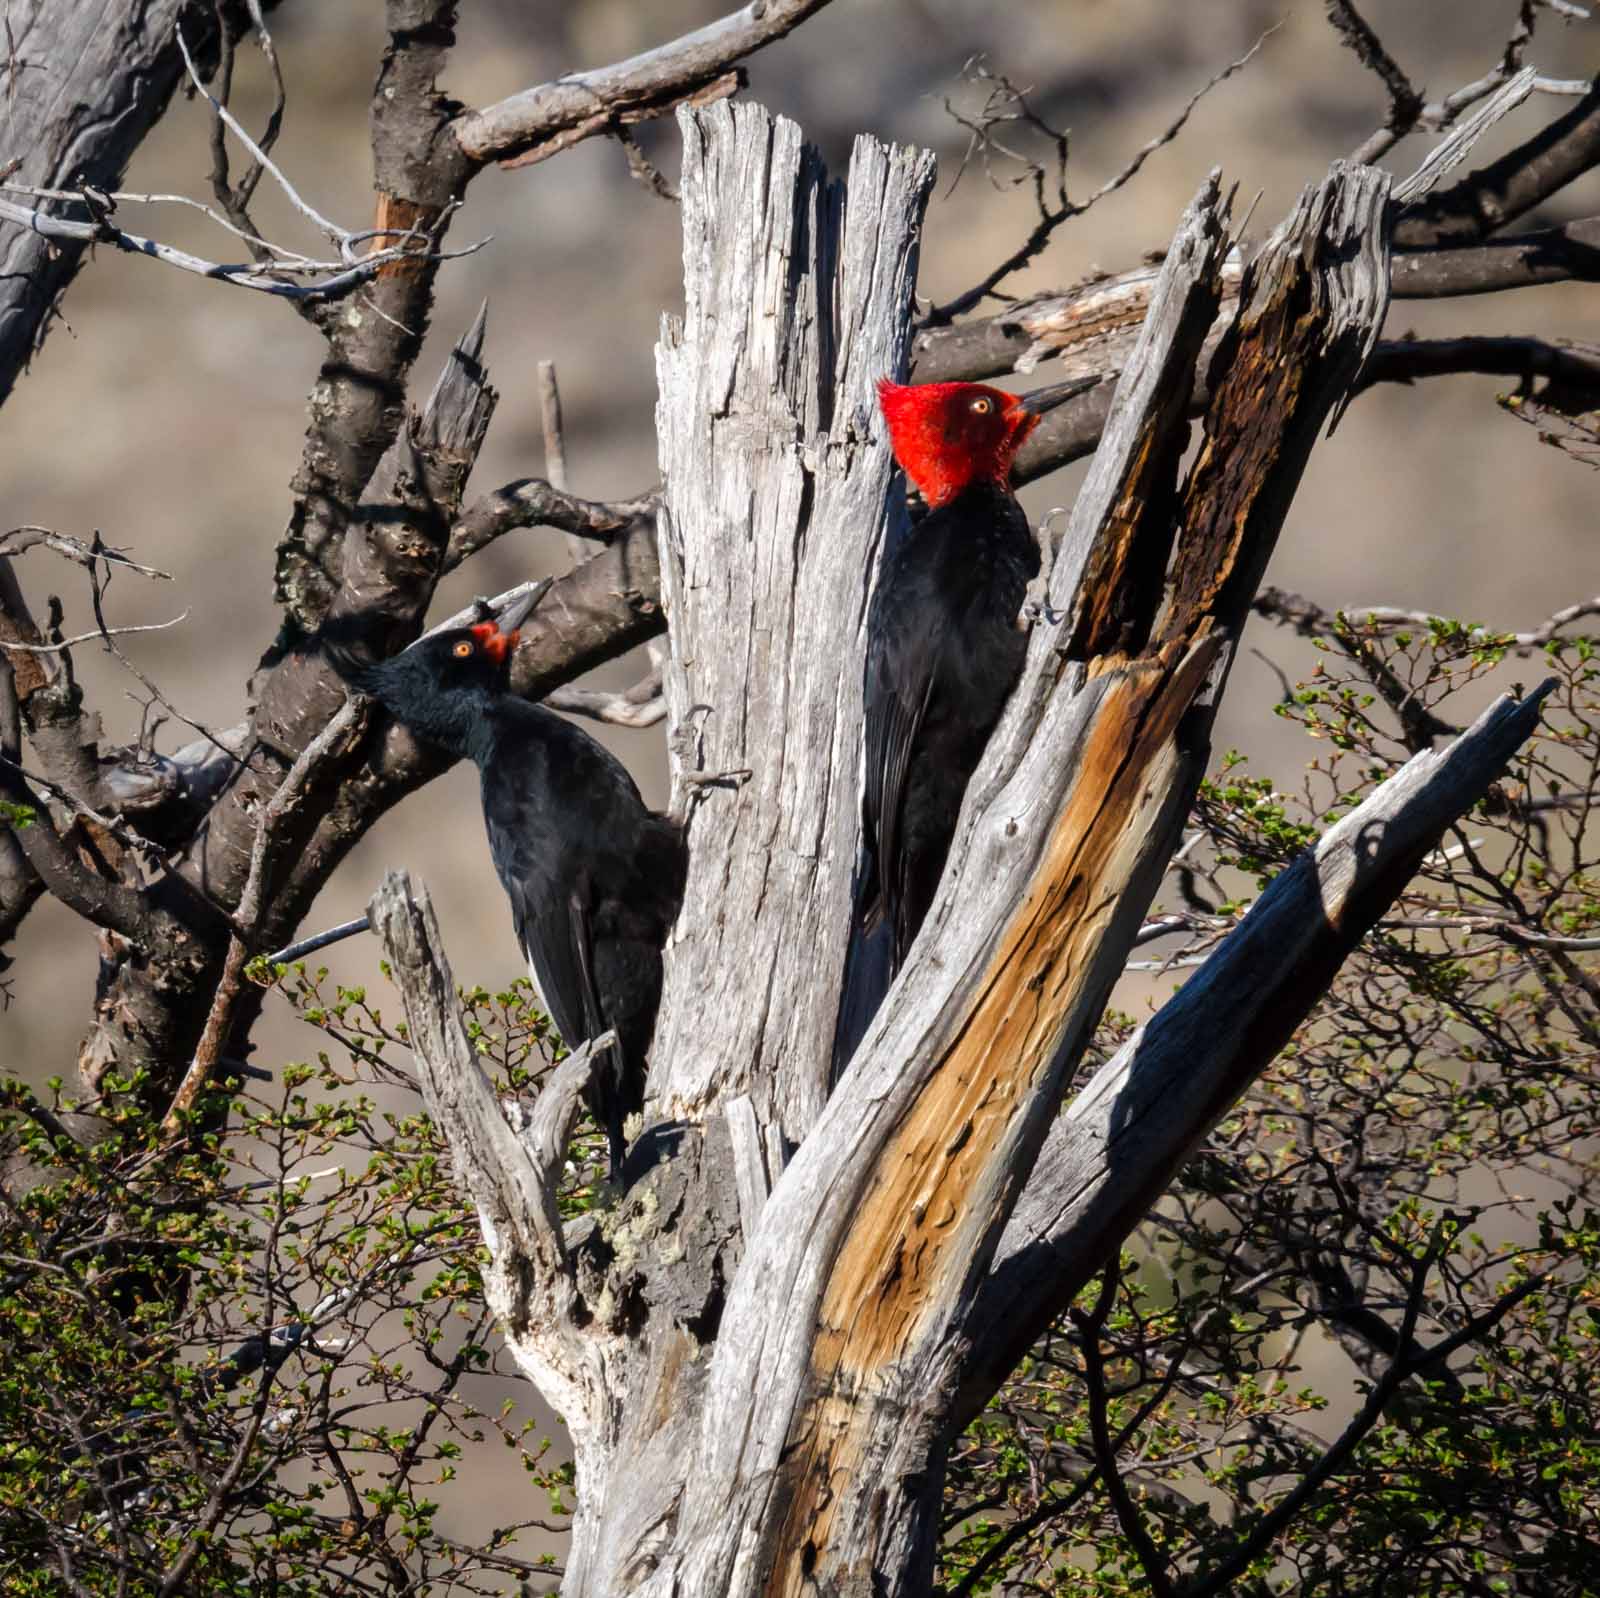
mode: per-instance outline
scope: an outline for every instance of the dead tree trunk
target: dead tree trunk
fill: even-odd
[[[862,627],[893,492],[871,380],[903,368],[917,229],[932,170],[925,156],[859,141],[845,197],[790,126],[748,106],[683,112],[687,311],[661,341],[662,573],[673,654],[667,677],[677,800],[689,817],[689,894],[669,952],[642,1143],[650,1165],[608,1209],[563,1232],[551,1197],[585,1062],[561,1067],[519,1138],[510,1133],[465,1044],[427,902],[393,877],[373,902],[418,1038],[428,1100],[445,1127],[494,1254],[488,1285],[512,1350],[572,1430],[579,1488],[565,1595],[915,1594],[930,1585],[945,1455],[955,1431],[1076,1286],[1115,1250],[1205,1131],[1260,1070],[1444,827],[1474,801],[1531,726],[1535,702],[1496,707],[1443,757],[1419,756],[1289,874],[1164,1014],[1057,1120],[1059,1104],[1175,842],[1208,754],[1208,735],[1243,620],[1318,432],[1355,379],[1387,305],[1389,178],[1343,165],[1307,194],[1250,265],[1210,373],[1202,449],[1181,476],[1196,365],[1220,305],[1227,207],[1210,181],[1182,219],[1051,582],[1052,620],[1036,628],[1023,678],[972,784],[939,896],[907,963],[831,1099],[826,1088],[858,836]],[[1240,981],[1272,996],[1241,1025]]]

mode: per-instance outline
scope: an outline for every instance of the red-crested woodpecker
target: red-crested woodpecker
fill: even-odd
[[[863,932],[886,921],[892,941],[891,976],[902,964],[935,896],[967,785],[1020,671],[1028,642],[1018,620],[1030,583],[1040,570],[1040,551],[1010,482],[1015,454],[1039,423],[1041,411],[1091,386],[1086,382],[1066,383],[1022,397],[972,382],[899,385],[883,379],[878,394],[894,455],[929,507],[890,558],[874,599],[866,663],[864,825],[867,860],[858,903]]]
[[[619,1041],[596,1065],[587,1094],[593,1117],[606,1132],[613,1178],[623,1162],[625,1119],[642,1107],[647,1056],[661,995],[663,944],[681,905],[685,871],[684,839],[678,826],[648,809],[624,766],[588,734],[552,712],[509,692],[509,660],[532,597],[497,619],[428,636],[379,665],[360,664],[338,650],[329,650],[342,673],[415,734],[477,764],[491,859],[511,905],[514,928],[546,1008],[570,1049],[613,1028]]]

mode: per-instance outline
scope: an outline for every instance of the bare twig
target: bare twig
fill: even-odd
[[[552,361],[542,360],[537,363],[537,379],[547,479],[555,493],[566,494],[568,486],[567,466],[562,406],[555,365]],[[567,543],[573,565],[581,563],[590,553],[589,546],[580,534],[569,529]]]
[[[113,225],[104,213],[91,222],[78,222],[49,215],[40,210],[0,200],[0,219],[12,221],[44,237],[79,243],[104,243],[130,254],[142,255],[192,274],[278,297],[300,301],[341,299],[379,274],[387,265],[418,253],[406,245],[397,245],[363,257],[352,266],[336,261],[277,262],[267,267],[254,262],[230,264],[217,263]],[[451,261],[483,249],[486,240],[456,250],[431,252],[431,259]],[[313,274],[314,281],[303,283],[286,281],[282,273]],[[77,198],[92,207],[92,201],[82,193]]]
[[[165,1116],[162,1129],[169,1138],[181,1132],[185,1113],[191,1111],[225,1050],[262,911],[277,834],[284,819],[293,811],[320,765],[357,726],[364,712],[364,700],[351,697],[297,757],[260,816],[252,850],[249,873],[236,911],[224,965],[198,1046]]]
[[[67,558],[92,569],[97,560],[124,567],[138,574],[154,579],[173,581],[171,574],[133,561],[121,550],[105,545],[96,533],[93,547],[75,538],[38,525],[22,525],[0,535],[0,557],[12,557],[38,546],[46,547]]]
[[[1393,240],[1397,249],[1468,243],[1485,238],[1539,205],[1593,167],[1600,156],[1600,91],[1593,88],[1565,114],[1452,187],[1408,206],[1397,221]]]
[[[1325,0],[1329,23],[1363,64],[1381,79],[1390,100],[1389,112],[1384,127],[1363,143],[1352,156],[1353,160],[1364,163],[1373,162],[1416,125],[1423,111],[1424,99],[1350,0]]]
[[[8,650],[44,654],[60,652],[81,643],[98,640],[107,640],[115,636],[167,630],[180,624],[188,617],[190,611],[186,610],[170,620],[158,623],[104,627],[47,643],[35,644],[20,642],[7,642],[4,647]]]
[[[1416,202],[1433,190],[1444,176],[1465,160],[1485,132],[1523,102],[1532,92],[1535,74],[1530,67],[1510,75],[1493,75],[1485,81],[1485,92],[1434,119],[1429,126],[1451,130],[1449,136],[1431,149],[1414,173],[1394,185],[1393,196],[1395,204],[1403,206]],[[1470,116],[1456,125],[1456,116],[1469,104],[1476,104],[1480,98],[1483,102]]]
[[[559,493],[565,493],[568,485],[562,409],[555,365],[552,361],[542,360],[536,365],[547,479],[551,487]]]
[[[655,497],[647,495],[619,502],[593,502],[562,492],[545,480],[524,479],[506,485],[469,505],[452,529],[444,567],[448,571],[508,531],[524,527],[549,526],[601,543],[609,543],[635,523],[655,514]]]
[[[614,136],[623,149],[630,173],[636,180],[660,198],[672,203],[680,201],[679,193],[662,171],[647,156],[630,127],[623,125],[616,129]]]
[[[91,543],[78,558],[86,566],[89,576],[93,611],[97,626],[96,633],[84,636],[101,640],[106,650],[145,689],[151,704],[159,704],[174,717],[199,734],[236,768],[243,763],[232,744],[186,714],[170,701],[152,679],[133,662],[112,640],[119,631],[152,631],[149,627],[109,628],[104,611],[104,597],[116,565],[127,563],[112,560],[110,551],[97,530]],[[102,580],[98,562],[106,560],[106,574]],[[176,620],[183,620],[186,612]]]
[[[667,709],[662,690],[665,656],[658,643],[650,645],[651,667],[644,677],[624,690],[612,692],[589,690],[566,686],[555,689],[544,701],[551,709],[587,717],[610,724],[638,729],[655,725],[665,718]]]
[[[213,193],[241,235],[248,238],[256,232],[247,210],[265,168],[259,160],[253,160],[236,186],[230,184],[230,170],[225,133],[227,124],[213,108],[211,136]],[[262,150],[271,150],[280,132],[286,104],[286,86],[273,41],[266,25],[259,0],[248,0],[249,14],[274,84],[274,103],[259,145]],[[220,60],[215,80],[218,86],[217,101],[225,105],[230,98],[236,39],[223,10],[219,7]],[[263,241],[252,241],[252,249],[259,260],[274,248]]]
[[[1103,1271],[1100,1291],[1090,1312],[1073,1315],[1079,1332],[1094,1458],[1123,1534],[1132,1546],[1155,1598],[1174,1598],[1175,1591],[1165,1561],[1147,1531],[1120,1472],[1109,1424],[1109,1396],[1100,1338],[1115,1300],[1120,1271],[1120,1259],[1112,1258]]]
[[[216,126],[233,132],[256,162],[240,186],[238,204],[226,184],[226,152],[214,141],[213,185],[231,220],[197,201],[174,195],[121,195],[84,187],[75,192],[21,189],[38,200],[70,200],[89,213],[88,221],[57,217],[38,204],[31,206],[0,200],[0,216],[45,237],[79,243],[104,243],[128,253],[143,255],[189,273],[301,303],[325,302],[345,297],[400,260],[422,256],[437,262],[476,253],[488,240],[445,253],[436,246],[449,211],[431,227],[347,230],[325,217],[303,199],[266,153],[281,124],[281,103],[271,116],[262,144],[257,144],[202,82],[180,28],[176,39],[195,89],[209,104]],[[221,264],[122,228],[111,219],[123,200],[187,205],[198,209],[247,244],[253,258],[249,263]],[[294,208],[334,244],[336,259],[314,259],[270,243],[256,234],[244,205],[263,170],[270,173]],[[283,87],[269,37],[262,33],[280,95]]]
[[[766,0],[763,4],[749,5],[669,43],[604,68],[568,74],[549,83],[523,91],[489,107],[461,113],[451,124],[460,147],[473,162],[519,164],[542,159],[587,137],[613,131],[618,126],[667,114],[679,105],[727,95],[737,87],[736,63],[792,31],[826,4],[828,0]]]
[[[1330,634],[1341,627],[1360,624],[1382,633],[1415,628],[1426,629],[1456,625],[1447,619],[1428,612],[1387,605],[1345,605],[1331,611],[1298,594],[1270,586],[1260,590],[1251,607],[1265,618],[1290,625],[1303,635]],[[1467,629],[1465,644],[1471,648],[1497,643],[1522,652],[1544,647],[1575,622],[1600,614],[1600,596],[1562,608],[1532,630],[1505,633],[1476,624]]]
[[[1485,916],[1451,916],[1403,917],[1384,918],[1381,925],[1384,930],[1452,931],[1499,936],[1514,943],[1531,947],[1580,952],[1600,950],[1600,936],[1563,935],[1543,933],[1527,927],[1507,917]]]
[[[1533,71],[1523,67],[1523,58],[1534,31],[1534,0],[1522,0],[1513,29],[1498,61],[1487,73],[1438,100],[1428,103],[1396,62],[1350,0],[1324,0],[1331,25],[1362,62],[1381,79],[1391,102],[1385,123],[1357,148],[1351,159],[1365,163],[1376,161],[1408,134],[1416,130],[1442,131],[1452,126],[1463,112],[1513,83],[1517,84],[1515,104],[1542,85]],[[1397,190],[1397,199],[1404,202],[1409,196]],[[1560,92],[1552,82],[1550,91]]]
[[[292,206],[339,248],[342,256],[349,260],[349,247],[352,236],[348,231],[324,217],[305,201],[261,145],[257,144],[222,102],[211,94],[196,68],[181,26],[176,29],[177,43],[194,90],[208,104],[215,119],[226,125],[260,167],[270,174]],[[268,125],[272,138],[276,138],[276,130]]]
[[[1124,167],[1081,202],[1072,202],[1066,188],[1067,134],[1048,126],[1029,106],[1024,91],[978,67],[978,77],[996,82],[982,120],[976,124],[958,117],[972,132],[980,148],[996,147],[1015,160],[1023,158],[995,143],[990,130],[1005,121],[1023,121],[1049,137],[1055,144],[1057,156],[1055,204],[1045,199],[1046,170],[1033,161],[1016,181],[1032,183],[1039,212],[1038,222],[1022,245],[969,290],[950,301],[931,309],[920,325],[925,328],[943,326],[993,294],[1003,280],[1041,254],[1056,228],[1131,182],[1151,155],[1179,136],[1197,105],[1208,93],[1249,64],[1281,23],[1263,33],[1243,56],[1224,67],[1194,93],[1173,121],[1142,147]],[[1012,110],[1002,112],[995,108],[997,102],[1011,104]]]

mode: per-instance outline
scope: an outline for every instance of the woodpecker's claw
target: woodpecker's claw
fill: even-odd
[[[684,785],[693,788],[704,788],[724,786],[736,789],[740,787],[753,776],[753,768],[735,768],[729,770],[713,773],[692,772],[682,774],[680,779]]]
[[[1066,619],[1067,613],[1056,609],[1049,604],[1047,583],[1037,584],[1037,592],[1032,591],[1034,585],[1030,585],[1030,590],[1018,614],[1016,625],[1018,631],[1027,632],[1042,621],[1050,625],[1057,625]]]

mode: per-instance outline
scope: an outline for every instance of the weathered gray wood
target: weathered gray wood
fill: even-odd
[[[934,174],[927,154],[858,141],[846,196],[792,127],[753,107],[718,105],[683,115],[686,318],[665,328],[661,347],[662,589],[674,652],[664,682],[673,728],[675,803],[688,816],[691,862],[685,909],[670,945],[639,1162],[658,1161],[568,1242],[603,1400],[576,1417],[577,1512],[562,1590],[570,1598],[640,1591],[676,1554],[681,1505],[706,1404],[707,1356],[743,1238],[824,1097],[855,854],[864,606],[891,501],[892,465],[875,405],[875,378],[903,371],[921,211]]]
[[[1266,560],[1316,429],[1351,382],[1386,301],[1386,177],[1343,168],[1308,196],[1270,244],[1242,296],[1244,329],[1229,343],[1231,382],[1219,382],[1211,440],[1190,477],[1175,595],[1158,620],[1147,570],[1161,569],[1177,506],[1182,404],[1216,303],[1224,239],[1214,186],[1200,197],[1158,295],[1166,360],[1122,386],[1102,454],[1079,499],[1051,593],[1066,622],[1037,632],[1023,678],[971,788],[942,888],[909,962],[830,1104],[773,1192],[732,1293],[711,1369],[713,1391],[683,1519],[675,1579],[688,1591],[799,1593],[810,1582],[844,1591],[914,1592],[930,1573],[943,1428],[961,1368],[962,1331],[1001,1230],[1047,1125],[1064,1069],[1084,1044],[1158,878],[1201,768],[1209,706],[1243,614],[1242,582]],[[1290,301],[1302,319],[1292,339],[1282,332]],[[1226,436],[1239,459],[1220,459]]]
[[[1446,827],[1474,804],[1533,730],[1546,687],[1524,699],[1502,698],[1445,750],[1420,752],[1272,882],[1237,929],[1165,1005],[1095,1075],[1051,1128],[1029,1183],[1008,1224],[971,1321],[974,1340],[956,1423],[976,1413],[1038,1335],[1113,1254],[1205,1133],[1272,1060],[1324,991],[1327,979],[1398,895]]]
[[[912,246],[929,168],[915,155],[858,147],[847,210],[793,130],[750,108],[721,106],[684,118],[687,314],[661,341],[662,577],[674,657],[666,676],[677,805],[688,815],[691,861],[686,907],[670,945],[645,1118],[623,1191],[560,1242],[576,1298],[550,1304],[536,1248],[554,1249],[541,1221],[525,1244],[502,1218],[492,1246],[525,1295],[506,1335],[530,1375],[548,1366],[578,1454],[577,1505],[564,1597],[834,1593],[909,1598],[929,1582],[945,1450],[970,1356],[996,1314],[994,1258],[1061,1094],[1154,890],[1204,763],[1209,722],[1252,594],[1320,427],[1354,378],[1387,302],[1387,178],[1342,166],[1303,200],[1247,271],[1218,359],[1201,450],[1182,476],[1193,373],[1223,295],[1224,207],[1211,181],[1185,216],[1051,583],[1056,623],[1036,629],[1022,679],[970,790],[942,889],[907,964],[830,1101],[822,1105],[856,852],[861,630],[888,505],[889,475],[869,383],[902,361]],[[496,1110],[479,1105],[455,1133],[479,1141],[475,1192],[510,1192]],[[1282,982],[1330,975],[1286,939]],[[1157,580],[1181,525],[1169,597]]]
[[[686,311],[682,324],[667,322],[658,351],[658,434],[663,477],[662,584],[673,656],[665,677],[677,806],[689,810],[691,860],[683,915],[669,949],[651,1092],[664,1115],[699,1117],[716,1094],[752,1093],[759,1119],[797,1145],[825,1099],[840,972],[849,935],[867,590],[887,516],[892,462],[876,407],[875,379],[903,372],[919,223],[935,168],[927,153],[857,140],[848,180],[849,208],[796,127],[751,105],[725,103],[683,113]],[[712,787],[695,784],[728,772],[749,773]]]
[[[477,1209],[492,1263],[485,1273],[485,1296],[505,1329],[507,1343],[522,1369],[566,1419],[580,1455],[604,1398],[595,1347],[573,1327],[578,1297],[556,1207],[552,1166],[538,1167],[505,1118],[462,1026],[454,983],[428,895],[414,889],[407,873],[389,872],[371,902],[368,917],[381,938],[404,1002],[424,1101],[449,1143],[460,1183]],[[589,1064],[582,1058],[557,1082],[544,1119],[572,1121],[573,1101]]]
[[[0,168],[10,169],[13,182],[55,190],[85,184],[106,190],[117,189],[130,157],[165,109],[183,70],[174,30],[181,17],[194,52],[211,52],[216,29],[214,8],[187,0],[99,0],[95,3],[64,4],[61,0],[12,0],[6,9],[5,115],[0,121]],[[84,245],[52,241],[15,224],[0,224],[0,402],[6,397],[48,329],[53,306],[79,268]]]
[[[758,0],[665,44],[599,70],[565,73],[555,81],[522,91],[484,109],[461,113],[453,125],[454,136],[473,162],[501,160],[518,164],[550,154],[599,129],[626,123],[704,91],[716,92],[717,81],[746,56],[791,32],[828,0]]]

